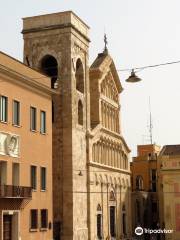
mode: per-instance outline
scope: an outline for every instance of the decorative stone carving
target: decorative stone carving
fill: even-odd
[[[19,136],[9,133],[0,132],[0,154],[3,155],[8,155],[14,157],[18,157],[19,155]]]

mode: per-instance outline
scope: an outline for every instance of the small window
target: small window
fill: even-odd
[[[102,214],[97,214],[97,235],[98,239],[102,239]]]
[[[30,125],[31,131],[35,131],[36,129],[36,117],[37,113],[36,112],[36,108],[32,107],[30,109]]]
[[[38,210],[36,209],[31,209],[30,212],[30,229],[37,229],[38,227]]]
[[[156,181],[156,169],[152,169],[151,171],[152,181]]]
[[[78,123],[79,125],[83,125],[83,105],[81,101],[79,99],[78,106]]]
[[[18,101],[14,100],[13,103],[13,124],[17,126],[21,125],[20,124],[20,103]]]
[[[40,133],[45,134],[46,132],[46,112],[45,111],[41,111],[40,115],[41,114],[40,118],[41,120],[40,130]]]
[[[115,235],[115,207],[114,206],[110,206],[110,231],[111,237],[115,237],[116,233]]]
[[[126,235],[126,214],[124,212],[122,216],[122,222],[123,228],[122,231],[123,229],[123,234]]]
[[[7,122],[8,118],[7,120],[7,116],[8,102],[8,98],[4,96],[1,96],[0,105],[0,121],[5,122]]]
[[[35,166],[31,166],[31,186],[33,190],[36,190],[37,188],[37,167]]]
[[[41,209],[41,228],[48,228],[48,210],[46,209]]]
[[[76,71],[75,75],[76,79],[76,88],[79,92],[84,93],[84,74],[83,65],[80,59],[78,59],[76,63]]]
[[[41,167],[41,190],[45,191],[46,189],[46,168],[45,167]]]
[[[138,190],[142,191],[143,189],[143,180],[142,175],[141,177],[140,175],[136,177],[136,190]]]

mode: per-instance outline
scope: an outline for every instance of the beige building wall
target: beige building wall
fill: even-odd
[[[88,154],[88,161],[89,205],[89,235],[91,240],[100,239],[100,233],[97,231],[101,231],[101,237],[104,239],[130,239],[132,233],[131,230],[131,195],[129,155],[130,151],[121,133],[120,120],[120,108],[119,95],[122,91],[122,87],[116,71],[115,65],[106,48],[105,48],[104,52],[99,54],[90,69],[90,92],[91,114],[91,130],[88,135]],[[98,217],[101,216],[101,225],[99,222]],[[114,207],[114,215],[110,210]]]
[[[160,200],[159,204],[160,208],[160,221],[162,228],[164,228],[168,230],[173,230],[173,233],[167,234],[165,234],[165,239],[168,240],[179,240],[180,238],[180,145],[168,145],[164,146],[159,157],[159,196]]]
[[[77,240],[97,239],[97,205],[99,214],[103,211],[103,234],[104,238],[109,239],[114,236],[110,232],[110,207],[115,207],[115,234],[119,239],[130,238],[131,234],[130,185],[129,149],[121,133],[119,110],[120,112],[119,94],[122,90],[122,88],[115,66],[111,57],[106,53],[101,55],[100,62],[98,57],[91,67],[89,75],[89,27],[71,11],[65,12],[33,17],[23,19],[24,55],[24,63],[29,62],[30,66],[45,73],[51,77],[52,86],[57,93],[53,98],[53,110],[54,115],[53,130],[53,183],[54,239]],[[124,216],[125,233],[122,230],[122,217]],[[104,149],[103,155],[99,152]],[[93,174],[97,171],[97,175]],[[100,174],[102,170],[102,177]]]
[[[48,71],[48,67],[52,68],[51,64],[46,67],[43,67],[44,60],[53,58],[56,63],[56,84],[59,84],[56,88],[57,95],[53,98],[54,108],[53,139],[53,187],[54,209],[54,235],[55,239],[60,239],[60,235],[63,240],[78,239],[88,239],[87,212],[87,157],[86,134],[89,127],[90,118],[89,117],[89,97],[88,50],[89,40],[88,35],[89,27],[73,13],[69,11],[67,12],[58,13],[28,18],[24,18],[23,23],[24,51],[24,62],[28,56],[30,65],[34,68],[42,71],[52,77],[52,82],[54,77],[52,72]],[[83,177],[78,176],[79,170],[83,170]]]
[[[50,82],[48,78],[29,68],[17,61],[2,53],[0,53],[0,97],[5,95],[8,99],[8,104],[7,113],[8,117],[7,122],[0,122],[0,163],[6,164],[7,170],[1,168],[1,174],[4,174],[3,182],[1,182],[0,201],[0,224],[1,228],[0,233],[0,239],[3,239],[3,214],[11,215],[13,216],[12,229],[12,240],[37,239],[43,240],[46,239],[52,239],[52,155],[52,136],[51,113],[51,97]],[[20,125],[18,126],[13,125],[13,100],[20,101]],[[37,131],[30,131],[30,109],[31,105],[37,109]],[[31,193],[31,185],[30,168],[32,165],[37,167],[37,190]],[[37,229],[31,229],[30,224],[30,209],[38,209],[38,225]],[[15,185],[22,187],[28,187],[27,193],[17,192],[14,194],[11,190],[9,193],[3,192],[4,184],[10,186],[10,188]],[[48,209],[48,225],[46,229],[41,229],[40,209]],[[46,177],[46,190],[41,192],[40,179],[40,167],[45,167],[47,172]],[[40,134],[40,111],[46,111],[46,134]],[[19,164],[19,184],[18,181],[18,176],[13,178],[13,164]],[[15,150],[11,148],[9,138],[15,137],[17,140],[17,144]],[[7,194],[11,194],[9,198],[7,198]],[[41,79],[37,83],[36,79]]]

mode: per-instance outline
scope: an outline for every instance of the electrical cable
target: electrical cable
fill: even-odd
[[[180,63],[180,60],[177,61],[175,61],[163,63],[151,65],[130,68],[120,69],[116,69],[117,72],[121,72],[126,71],[124,72],[129,72],[133,70],[140,70],[135,72],[138,72],[148,68],[153,68],[163,66],[169,65],[176,64]],[[7,70],[12,71],[21,75],[25,77],[28,77],[26,76],[24,75],[14,70],[13,70],[2,64],[0,64],[0,66],[2,66],[7,69]],[[59,77],[56,75],[54,76],[48,76],[33,78],[29,77],[29,78],[33,80],[34,79],[41,79],[49,77]],[[51,69],[55,69],[55,67],[46,67],[48,68],[44,68],[44,70]],[[30,67],[28,68],[31,68],[33,70],[37,70]],[[39,72],[39,74],[44,74],[40,72]],[[72,75],[70,74],[65,74],[68,75]],[[29,66],[24,65],[27,67]],[[65,76],[64,73],[63,76]],[[23,64],[22,62],[21,64]]]
[[[139,67],[130,68],[124,69],[117,69],[117,71],[125,71],[140,70],[145,70],[143,69],[158,67],[168,65],[180,63],[180,60],[176,61],[175,61],[163,63],[158,64],[150,65]]]

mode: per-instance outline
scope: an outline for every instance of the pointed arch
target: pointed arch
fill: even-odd
[[[79,92],[84,93],[84,71],[82,61],[79,59],[81,58],[79,58],[76,63],[76,71],[75,75],[76,81],[76,88]]]
[[[102,232],[103,228],[103,224],[102,226],[103,219],[101,218],[103,218],[102,213],[102,209],[100,204],[98,204],[97,207],[96,212],[97,210],[97,218],[96,223],[97,235],[98,239],[102,239],[102,235],[103,231]]]

